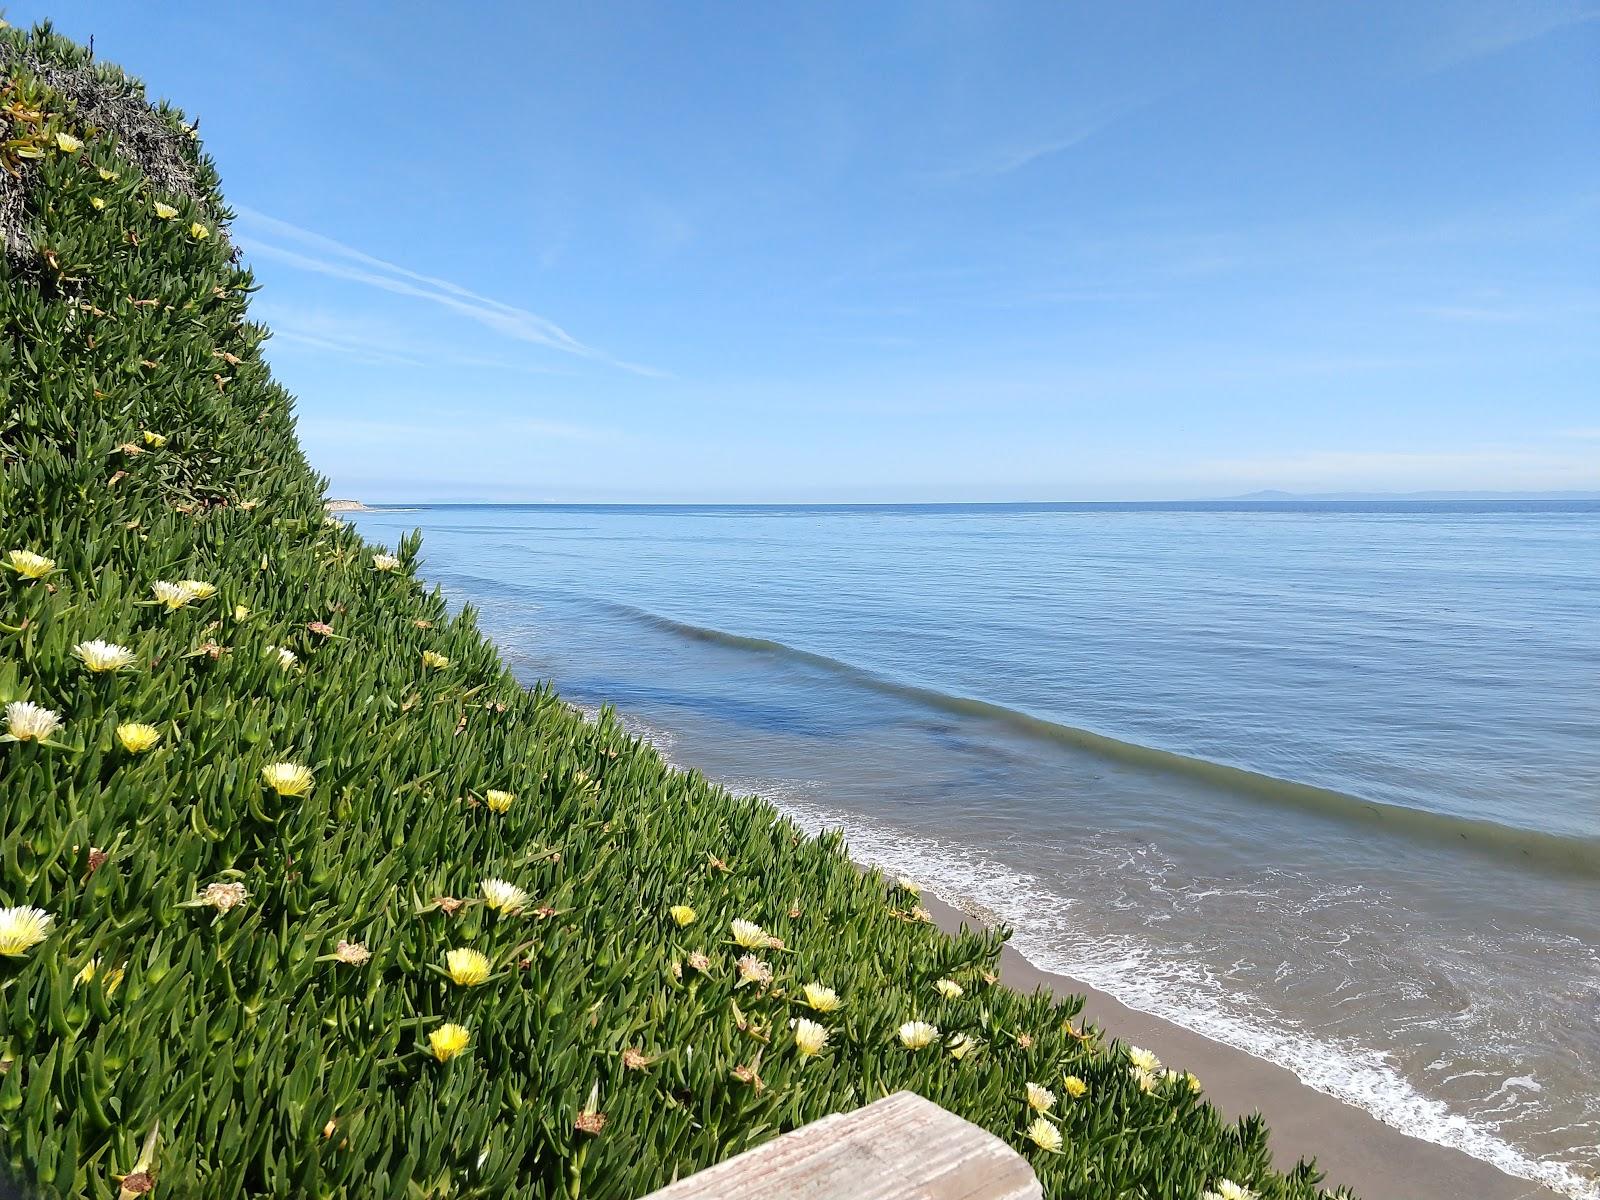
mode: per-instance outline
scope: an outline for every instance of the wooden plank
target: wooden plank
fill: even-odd
[[[1042,1200],[1043,1190],[1027,1161],[998,1138],[912,1092],[899,1092],[852,1112],[831,1115],[654,1192],[643,1200],[910,1200]]]

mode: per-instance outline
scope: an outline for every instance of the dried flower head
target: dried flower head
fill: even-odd
[[[132,664],[136,657],[133,651],[125,647],[99,639],[77,643],[71,650],[90,672],[101,673],[119,671]]]
[[[625,1069],[634,1070],[641,1070],[649,1067],[653,1060],[641,1051],[633,1047],[623,1049],[621,1060]]]
[[[248,893],[244,884],[239,882],[215,882],[206,886],[199,895],[199,903],[215,908],[219,912],[225,913],[247,901]]]
[[[705,973],[709,971],[711,964],[709,957],[701,951],[692,951],[685,957],[686,964],[692,969],[700,973]]]
[[[52,916],[42,909],[30,906],[0,907],[0,956],[13,957],[22,956],[49,936],[53,922]]]
[[[44,742],[63,725],[58,712],[29,701],[12,701],[6,705],[7,737],[18,742],[33,741]]]
[[[765,1083],[760,1077],[754,1065],[742,1064],[733,1068],[731,1073],[736,1080],[751,1086],[758,1092],[765,1090]]]
[[[577,1131],[592,1136],[598,1136],[603,1130],[607,1121],[607,1116],[602,1112],[586,1109],[578,1114],[574,1121],[574,1126]]]
[[[307,623],[306,627],[308,631],[319,636],[326,637],[332,636],[334,632],[333,628],[330,624],[320,621],[312,621]]]
[[[371,957],[370,949],[363,943],[340,939],[335,949],[334,956],[339,962],[350,965],[362,965],[369,961]]]

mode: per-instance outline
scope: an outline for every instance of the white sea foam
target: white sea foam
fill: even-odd
[[[737,790],[759,792],[805,829],[844,828],[855,860],[918,879],[940,896],[1013,928],[1012,944],[1040,968],[1076,978],[1134,1008],[1289,1069],[1307,1086],[1363,1109],[1409,1135],[1457,1149],[1512,1175],[1542,1183],[1578,1200],[1600,1200],[1600,1184],[1570,1163],[1534,1159],[1491,1130],[1419,1091],[1378,1049],[1315,1035],[1267,1009],[1195,958],[1179,962],[1155,954],[1133,937],[1084,939],[1074,931],[1072,898],[1052,894],[1042,879],[976,852],[973,848],[903,831],[855,814],[845,815],[813,802],[804,786],[776,787],[766,781],[726,781]],[[1540,1086],[1530,1077],[1507,1079],[1502,1087],[1537,1092]]]

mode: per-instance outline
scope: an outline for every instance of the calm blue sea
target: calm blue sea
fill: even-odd
[[[524,679],[548,679],[580,705],[610,704],[674,760],[773,801],[810,827],[843,825],[857,857],[884,863],[1010,923],[1025,954],[1145,1009],[1288,1066],[1304,1079],[1397,1125],[1584,1197],[1600,1190],[1600,609],[1600,501],[757,507],[430,506],[357,515],[366,536],[392,545],[405,530],[423,528],[425,574],[480,617]]]

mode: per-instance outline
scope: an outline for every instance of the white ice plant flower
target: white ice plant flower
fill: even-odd
[[[7,738],[16,741],[45,741],[63,725],[59,713],[29,701],[12,701],[6,707]]]

